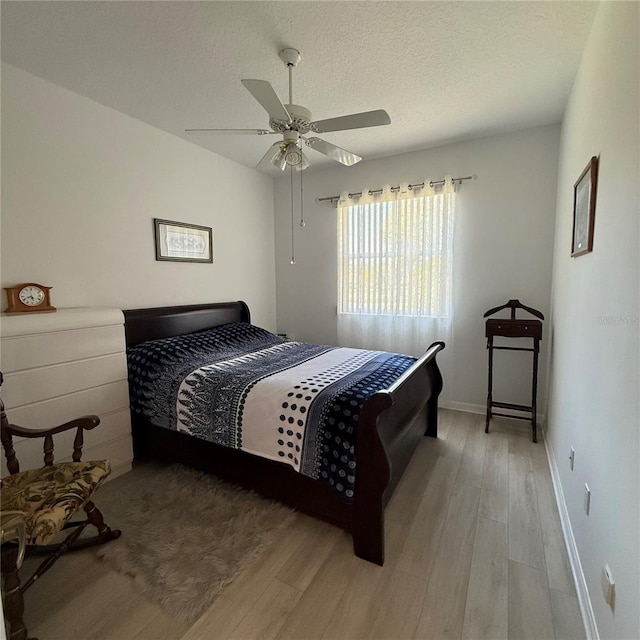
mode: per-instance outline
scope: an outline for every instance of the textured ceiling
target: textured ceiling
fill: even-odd
[[[391,126],[323,134],[325,139],[368,159],[490,134],[560,121],[598,3],[577,1],[417,2],[217,2],[2,2],[2,59],[13,65],[253,168],[276,136],[239,136],[194,138],[183,133],[185,128],[269,128],[265,112],[240,83],[242,77],[270,80],[283,102],[287,102],[287,71],[277,54],[284,47],[299,48],[303,59],[294,72],[293,102],[309,108],[315,120],[382,108],[391,115]],[[334,163],[309,149],[313,169]]]

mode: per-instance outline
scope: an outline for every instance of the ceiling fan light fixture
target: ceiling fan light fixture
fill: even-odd
[[[287,165],[286,160],[285,153],[283,149],[281,148],[277,155],[273,158],[272,163],[273,165],[282,171],[284,171]]]
[[[286,164],[295,167],[301,164],[302,160],[302,153],[298,146],[297,142],[289,142],[286,146],[284,152],[284,156]]]
[[[302,171],[306,169],[310,166],[310,164],[305,154],[301,151],[300,150],[301,160],[299,164],[294,167],[298,171]]]

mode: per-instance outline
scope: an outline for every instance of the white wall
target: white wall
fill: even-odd
[[[602,3],[598,10],[563,121],[559,167],[557,219],[553,283],[553,332],[548,437],[559,472],[561,485],[601,638],[631,639],[640,637],[640,530],[639,523],[640,481],[638,470],[640,465],[639,360],[639,229],[640,207],[638,36],[638,3]],[[573,184],[593,155],[600,156],[593,253],[571,259]],[[616,582],[615,612],[605,603],[599,581],[604,564],[608,562]],[[583,510],[584,482],[593,492],[589,517]],[[571,445],[576,451],[574,472],[570,471],[567,459]]]
[[[52,287],[53,305],[60,307],[96,305],[129,308],[244,299],[250,305],[255,323],[275,329],[275,289],[272,179],[9,65],[2,64],[2,287],[32,280]],[[198,264],[155,261],[153,217],[214,227],[214,264]]]
[[[363,162],[349,168],[340,167],[304,174],[305,229],[295,225],[297,264],[290,265],[291,211],[289,177],[275,181],[277,309],[279,331],[286,331],[301,340],[335,344],[337,339],[336,292],[336,212],[331,203],[317,203],[316,198],[403,182],[416,183],[426,179],[441,179],[448,174],[458,176],[479,175],[477,180],[463,183],[458,192],[454,247],[453,333],[450,342],[440,358],[445,379],[444,402],[453,407],[481,410],[487,399],[487,358],[483,312],[514,297],[548,315],[551,282],[559,126],[548,126]],[[496,355],[494,399],[529,404],[531,377],[531,355],[503,352]],[[540,370],[539,407],[544,408],[545,371]],[[296,214],[300,186],[296,181]],[[542,345],[544,350],[548,341],[545,333]],[[376,135],[374,129],[361,135]]]

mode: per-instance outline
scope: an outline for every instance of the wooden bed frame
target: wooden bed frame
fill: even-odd
[[[442,387],[442,378],[436,362],[436,354],[445,346],[443,342],[436,342],[430,346],[426,353],[389,388],[378,391],[366,401],[361,412],[356,441],[357,470],[354,500],[350,503],[343,502],[323,484],[297,472],[287,465],[201,440],[179,432],[153,426],[139,415],[132,415],[133,440],[136,459],[150,457],[179,462],[209,472],[292,506],[301,511],[339,526],[351,532],[356,556],[380,565],[384,563],[384,509],[423,435],[437,437],[437,400]],[[127,347],[149,340],[196,332],[231,322],[250,322],[250,313],[246,303],[235,302],[129,310],[124,311]]]

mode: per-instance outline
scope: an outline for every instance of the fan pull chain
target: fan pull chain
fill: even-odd
[[[300,216],[301,214],[300,221],[300,227],[305,227],[304,215],[303,202],[303,171],[300,171],[300,209],[301,211]]]
[[[293,103],[292,93],[293,94],[292,88],[293,66],[295,65],[289,64],[288,63],[289,83],[289,104]]]
[[[290,166],[290,174],[291,196],[291,257],[290,264],[295,264],[295,257],[294,234],[294,181],[293,174],[294,170],[293,166]]]

